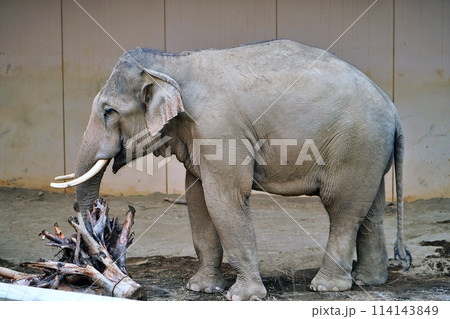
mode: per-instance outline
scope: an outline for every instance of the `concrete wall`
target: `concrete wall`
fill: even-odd
[[[0,184],[24,187],[45,187],[49,179],[55,171],[62,172],[64,168],[63,107],[61,37],[61,20],[60,3],[56,1],[0,1]]]
[[[0,5],[0,185],[49,189],[48,184],[55,175],[73,172],[78,148],[90,114],[92,100],[107,78],[123,48],[127,50],[139,46],[174,52],[210,48],[223,48],[250,42],[276,38],[287,38],[329,50],[357,66],[384,89],[394,100],[402,117],[406,136],[405,173],[405,193],[408,199],[450,196],[449,181],[450,168],[448,143],[450,104],[450,0],[398,0],[394,1],[380,0],[341,37],[342,33],[374,2],[365,0],[318,1],[272,0],[167,0],[97,1],[77,0],[83,8],[71,0],[1,0]],[[126,167],[116,175],[107,172],[101,192],[117,194],[143,194],[157,191],[182,192],[184,187],[184,168],[172,158],[166,167],[157,170],[156,159],[152,177],[133,168]],[[387,175],[387,196],[391,197],[391,175]]]

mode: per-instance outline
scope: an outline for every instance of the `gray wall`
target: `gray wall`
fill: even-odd
[[[72,172],[78,148],[89,117],[93,97],[105,82],[122,50],[73,0],[0,0],[0,185],[49,189],[49,183],[55,175]],[[405,193],[408,199],[450,196],[449,179],[449,144],[448,140],[450,107],[450,1],[442,0],[380,0],[329,49],[358,67],[377,83],[393,98],[403,120],[406,137],[405,172]],[[362,0],[321,1],[267,0],[167,0],[97,1],[78,0],[79,4],[126,50],[139,46],[174,52],[207,48],[222,48],[250,42],[276,38],[287,38],[326,49],[374,2]],[[184,168],[172,158],[163,169],[156,169],[156,158],[153,177],[127,166],[116,175],[108,172],[101,192],[116,194],[143,194],[157,191],[182,192],[184,187]],[[391,174],[386,177],[388,198],[391,197]]]

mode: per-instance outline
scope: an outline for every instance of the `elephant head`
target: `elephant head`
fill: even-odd
[[[51,183],[52,187],[63,188],[75,186],[76,201],[74,207],[85,215],[99,195],[99,190],[102,177],[108,163],[114,158],[113,173],[117,172],[124,165],[138,157],[149,153],[154,150],[129,151],[129,142],[134,136],[151,135],[155,141],[159,138],[161,129],[173,118],[184,111],[178,83],[168,75],[142,66],[152,64],[149,60],[149,53],[138,48],[123,55],[113,70],[106,84],[93,100],[92,110],[88,124],[83,136],[76,163],[75,174],[57,177],[59,179],[76,178],[70,181],[61,183]]]

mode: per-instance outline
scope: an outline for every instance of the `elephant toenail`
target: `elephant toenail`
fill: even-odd
[[[213,292],[212,288],[208,287],[207,286],[204,290],[205,293],[212,293]]]
[[[232,297],[232,301],[241,301],[241,297],[237,296],[238,295],[233,295]]]
[[[339,288],[337,287],[333,287],[332,291],[337,292],[339,291]]]
[[[255,295],[251,297],[250,300],[251,301],[261,301],[262,299]]]
[[[187,288],[193,291],[198,291],[196,292],[200,291],[200,287],[196,284],[192,284]]]
[[[317,291],[322,292],[328,291],[328,290],[325,286],[321,285],[320,284],[317,288]]]

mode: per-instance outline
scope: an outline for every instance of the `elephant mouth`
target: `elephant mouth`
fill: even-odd
[[[113,157],[114,160],[112,168],[112,172],[115,174],[124,166],[136,159],[138,157],[137,152],[138,152],[134,146],[133,148],[133,143],[128,143],[123,140],[122,139],[120,149],[116,156]],[[141,150],[141,152],[140,156],[143,156],[147,154],[146,152]]]
[[[128,140],[122,140],[120,149],[116,156],[114,156],[114,162],[112,168],[113,173],[115,174],[124,166],[136,159],[153,153],[158,151],[159,148],[172,138],[166,136],[161,139],[158,133],[158,138],[148,135],[146,131],[146,134],[141,136],[139,133],[139,139],[135,138]]]
[[[125,149],[122,144],[122,146],[121,149],[118,154],[114,157],[114,160],[112,168],[112,172],[115,174],[124,166],[133,159],[127,159],[128,156],[127,155]]]

